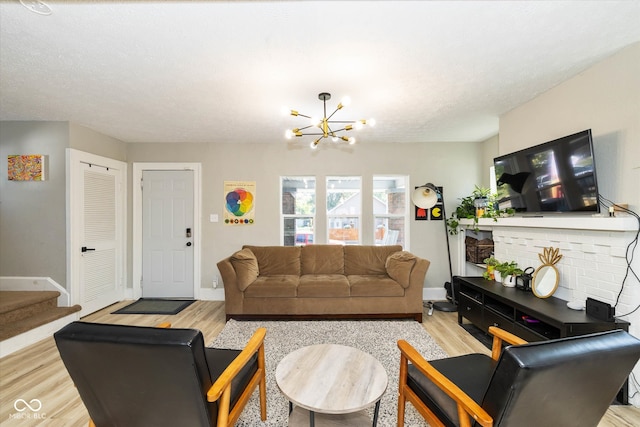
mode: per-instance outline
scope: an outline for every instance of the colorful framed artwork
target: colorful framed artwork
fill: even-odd
[[[13,181],[44,181],[46,176],[45,173],[45,164],[46,156],[38,154],[31,154],[29,155],[8,155],[7,164],[8,180]]]
[[[227,225],[250,225],[254,224],[256,183],[245,181],[224,181],[224,188],[225,205],[224,214],[224,223]]]

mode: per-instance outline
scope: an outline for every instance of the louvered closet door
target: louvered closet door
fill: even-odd
[[[94,165],[83,164],[83,178],[84,182],[82,224],[82,259],[80,263],[81,292],[80,293],[82,312],[89,313],[118,301],[120,296],[118,279],[122,268],[118,260],[120,259],[118,239],[122,225],[118,219],[117,213],[119,209],[117,194],[119,183],[116,171]]]

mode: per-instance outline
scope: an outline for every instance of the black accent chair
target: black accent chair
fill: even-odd
[[[152,426],[156,427],[197,426],[233,426],[254,391],[259,386],[261,420],[266,420],[266,389],[264,355],[264,338],[267,331],[263,328],[258,329],[243,350],[205,348],[202,332],[192,329],[176,329],[73,322],[56,332],[54,336],[61,357],[91,418],[88,425],[116,427]]]
[[[427,362],[410,344],[403,340],[397,341],[401,352],[399,391],[398,426],[404,426],[405,401],[410,401],[431,426],[536,426],[597,426],[640,357],[640,341],[623,330],[618,330],[526,344],[518,337],[495,327],[490,327],[489,331],[494,337],[492,357],[480,354],[471,354]],[[501,349],[503,340],[511,345]]]

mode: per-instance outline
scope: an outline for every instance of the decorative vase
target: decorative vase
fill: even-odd
[[[516,277],[518,276],[512,275],[508,275],[508,276],[504,278],[503,285],[506,287],[515,287],[516,283]]]
[[[494,280],[498,282],[502,283],[502,279],[500,271],[496,270],[494,270]]]

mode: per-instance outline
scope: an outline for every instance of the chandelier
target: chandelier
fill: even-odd
[[[354,145],[356,141],[353,136],[348,137],[344,134],[340,135],[337,133],[350,131],[354,129],[358,130],[366,125],[375,126],[375,119],[361,120],[330,120],[337,111],[350,104],[350,98],[344,97],[333,112],[327,116],[327,107],[326,102],[332,98],[330,93],[323,92],[318,95],[319,99],[323,101],[324,113],[322,120],[302,114],[295,110],[287,110],[293,116],[298,116],[306,118],[310,120],[310,124],[305,127],[290,129],[285,132],[285,137],[288,139],[310,135],[320,136],[309,144],[312,149],[316,149],[320,141],[324,138],[331,138],[333,142],[347,142]],[[336,124],[343,127],[338,130],[331,127]]]

